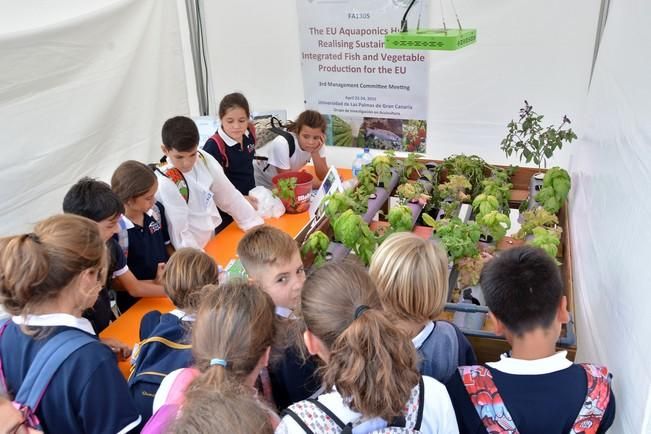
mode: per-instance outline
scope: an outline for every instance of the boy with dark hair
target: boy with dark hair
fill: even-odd
[[[165,213],[169,227],[169,234],[174,248],[190,247],[202,249],[214,235],[215,228],[219,226],[222,220],[218,207],[233,216],[239,227],[245,230],[264,223],[251,205],[227,178],[221,165],[208,153],[198,148],[199,140],[198,130],[193,120],[180,115],[167,120],[162,127],[162,151],[165,156],[162,164],[158,166],[156,172],[159,182],[157,198],[165,207]]]
[[[485,265],[479,281],[497,333],[503,335],[512,347],[510,355],[502,355],[501,360],[481,366],[460,367],[458,373],[448,382],[447,386],[457,417],[460,433],[526,433],[530,434],[573,433],[603,433],[612,425],[615,414],[615,398],[610,387],[610,375],[605,367],[588,364],[574,364],[566,358],[566,351],[555,352],[562,325],[569,321],[567,303],[558,266],[550,256],[542,250],[531,246],[525,246],[505,251]]]
[[[114,279],[120,288],[127,291],[132,297],[155,296],[165,296],[162,285],[158,283],[159,277],[154,280],[138,280],[129,269],[123,252],[114,236],[118,230],[118,222],[124,210],[124,205],[113,191],[109,185],[104,182],[84,177],[69,189],[63,200],[63,212],[78,215],[91,219],[97,223],[101,236],[106,242],[110,257],[109,269],[106,282],[99,295],[94,307],[83,314],[90,321],[97,334],[106,328],[113,318],[108,291],[111,287]]]

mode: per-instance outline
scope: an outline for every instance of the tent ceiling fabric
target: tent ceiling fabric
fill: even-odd
[[[119,163],[127,159],[154,161],[159,155],[160,127],[166,118],[175,114],[188,112],[188,100],[176,2],[149,0],[122,0],[93,2],[63,1],[54,3],[29,1],[4,8],[16,11],[16,25],[0,28],[0,49],[3,66],[0,70],[0,116],[3,154],[0,181],[0,234],[4,235],[27,230],[37,221],[61,210],[61,201],[66,190],[81,176],[89,175],[106,181]],[[12,21],[6,15],[4,9],[2,21]],[[23,24],[34,17],[32,27]]]

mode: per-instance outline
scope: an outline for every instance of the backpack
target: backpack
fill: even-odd
[[[459,342],[456,331],[454,326],[448,322],[444,321],[435,321],[434,329],[417,350],[421,360],[419,369],[421,374],[432,377],[444,384],[454,373],[459,364]]]
[[[128,257],[129,239],[128,235],[128,231],[125,220],[121,218],[118,221],[118,228],[117,239],[126,259]],[[160,225],[162,221],[162,214],[157,202],[155,203],[148,213]]]
[[[187,182],[182,172],[166,161],[166,157],[164,156],[160,159],[160,163],[148,164],[154,171],[159,173],[170,180],[176,185],[179,192],[187,204],[189,197],[189,190]],[[206,166],[208,169],[208,164],[204,155],[200,152],[198,152],[198,157]]]
[[[296,148],[296,144],[293,136],[282,123],[279,119],[273,116],[255,120],[255,127],[258,133],[257,137],[258,145],[256,141],[256,148],[261,148],[275,138],[280,135],[288,142],[289,154],[290,159],[294,155]]]
[[[128,387],[136,405],[145,420],[151,415],[153,399],[164,377],[174,370],[190,366],[192,362],[191,345],[188,341],[188,331],[180,326],[181,320],[171,314],[162,315],[159,311],[152,311],[144,316],[141,323],[141,340],[134,349],[131,358],[131,370],[128,379]]]
[[[52,379],[60,367],[71,354],[82,347],[93,342],[97,342],[96,338],[78,330],[66,330],[57,334],[45,343],[38,352],[31,364],[13,402],[13,406],[23,415],[23,426],[39,430],[43,429],[36,413],[39,405]],[[6,381],[0,360],[1,391],[8,394]],[[5,320],[0,327],[0,338],[9,323]]]
[[[208,140],[212,139],[217,144],[217,148],[218,152],[221,157],[223,164],[224,169],[229,169],[229,162],[228,157],[226,151],[226,144],[222,137],[221,137],[217,131]],[[256,128],[253,123],[249,123],[247,129],[253,140],[253,144],[257,143],[256,132]],[[263,157],[258,157],[254,156],[254,159],[267,159]]]
[[[421,376],[418,387],[413,388],[411,395],[403,410],[403,415],[395,419],[388,424],[377,417],[354,426],[352,422],[345,424],[329,409],[316,399],[310,399],[293,404],[287,409],[282,412],[281,416],[288,415],[308,434],[323,433],[332,433],[351,434],[363,427],[370,429],[372,434],[396,434],[419,433],[422,421],[424,408],[424,384]]]
[[[185,392],[193,380],[199,375],[199,371],[193,368],[188,368],[182,370],[175,379],[171,387],[163,405],[157,410],[142,429],[141,434],[161,434],[167,432],[168,428],[175,420],[184,401],[185,396]]]
[[[483,366],[463,366],[458,369],[469,396],[481,420],[488,432],[496,434],[520,434],[493,380],[490,370]],[[606,367],[590,364],[581,364],[586,373],[588,386],[586,398],[580,411],[569,434],[596,434],[610,399],[610,375]]]

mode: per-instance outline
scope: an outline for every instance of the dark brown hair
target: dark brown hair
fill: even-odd
[[[119,165],[112,175],[111,182],[112,191],[118,196],[122,203],[126,203],[131,199],[141,196],[147,193],[157,181],[156,176],[150,167],[140,162],[132,160],[128,160]]]
[[[201,296],[201,291],[204,286],[211,284],[217,284],[219,274],[218,267],[214,260],[208,255],[200,250],[192,248],[181,248],[172,255],[166,265],[162,277],[164,291],[177,308],[184,310],[186,313],[195,312],[198,308]]]
[[[32,233],[8,237],[0,239],[0,302],[9,314],[16,315],[29,314],[33,307],[54,298],[83,271],[89,269],[97,269],[101,281],[106,270],[106,246],[101,238],[97,224],[89,219],[71,214],[62,214],[45,219],[36,225]]]
[[[169,150],[175,150],[179,152],[191,152],[198,148],[200,137],[198,129],[193,120],[184,116],[177,116],[167,120],[163,125],[161,134],[163,145]]]
[[[192,334],[192,349],[195,365],[202,373],[191,385],[191,389],[226,387],[227,384],[241,384],[246,377],[251,374],[266,351],[272,344],[276,330],[274,305],[271,297],[254,284],[243,280],[233,280],[219,286],[209,285],[204,288],[201,302]],[[216,358],[227,362],[225,367],[218,364],[211,365],[211,360]]]
[[[240,108],[244,110],[248,118],[250,115],[249,103],[242,93],[235,92],[227,95],[223,97],[219,105],[218,112],[220,119],[224,117],[227,111],[232,108]]]
[[[329,360],[323,371],[324,382],[328,389],[334,386],[352,410],[362,413],[366,417],[380,417],[388,421],[400,415],[419,379],[416,351],[410,339],[390,322],[381,310],[379,299],[373,283],[365,269],[360,264],[349,261],[328,263],[314,272],[307,280],[303,288],[300,306],[300,313],[307,329],[329,348]],[[356,312],[361,305],[369,307],[355,319]]]
[[[303,127],[306,126],[311,128],[320,129],[324,133],[326,132],[327,122],[324,116],[318,112],[313,110],[306,110],[299,115],[295,121],[289,123],[287,127],[288,130],[298,135]]]

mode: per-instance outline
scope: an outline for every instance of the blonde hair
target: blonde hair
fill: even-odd
[[[203,289],[202,299],[192,333],[192,352],[196,367],[202,372],[192,383],[190,389],[210,388],[215,389],[224,388],[229,384],[241,384],[248,375],[252,373],[265,352],[272,344],[276,330],[274,305],[271,297],[254,284],[243,280],[235,280],[219,286],[209,285]],[[212,359],[222,359],[227,366],[211,363]]]
[[[448,262],[446,253],[440,245],[433,240],[426,240],[412,233],[403,232],[390,235],[374,253],[369,269],[370,274],[376,285],[382,305],[389,315],[400,320],[420,323],[435,319],[442,311],[448,295]]]
[[[106,246],[100,235],[97,224],[90,219],[72,214],[62,214],[45,219],[36,225],[32,233],[8,237],[0,239],[0,302],[8,313],[15,315],[29,314],[35,306],[57,297],[62,289],[66,288],[80,273],[88,269],[97,269],[100,281],[104,281],[107,265],[107,257]]]
[[[264,272],[263,268],[271,266],[277,263],[286,263],[290,261],[293,256],[299,252],[298,246],[296,242],[291,236],[279,229],[266,225],[261,225],[249,230],[240,241],[237,248],[237,253],[245,269],[249,275],[255,275],[259,273]]]
[[[334,386],[351,409],[361,413],[366,417],[381,417],[388,421],[400,415],[419,379],[416,351],[409,337],[394,326],[382,311],[374,285],[367,272],[361,265],[348,261],[328,263],[313,273],[307,280],[302,292],[300,313],[307,329],[327,346],[329,351],[329,360],[323,370],[323,379],[328,390]]]
[[[180,417],[176,420],[167,432],[175,434],[192,434],[215,433],[242,434],[258,433],[263,434],[270,434],[274,432],[271,421],[271,412],[248,391],[236,388],[221,390],[203,388],[189,391],[186,395],[184,405],[180,413]]]
[[[218,267],[214,260],[202,251],[192,248],[181,248],[172,255],[166,265],[162,277],[164,290],[175,306],[187,312],[193,312],[197,310],[199,304],[201,289],[206,285],[218,283]]]

